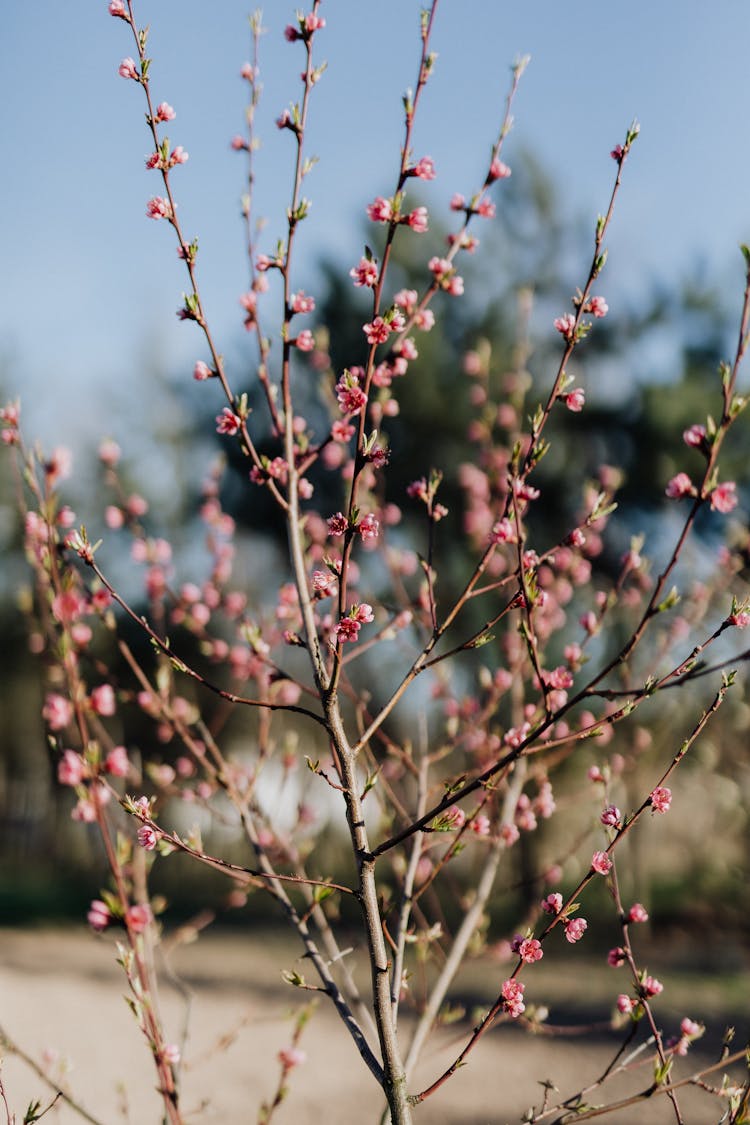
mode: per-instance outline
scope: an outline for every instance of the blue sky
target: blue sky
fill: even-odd
[[[552,175],[564,214],[593,221],[606,202],[614,166],[607,155],[635,116],[642,123],[609,244],[606,294],[634,297],[656,277],[675,281],[695,262],[706,262],[737,304],[742,277],[737,243],[750,239],[747,48],[750,37],[750,7],[745,0],[668,0],[587,6],[579,17],[552,0],[507,4],[492,0],[440,0],[434,46],[440,57],[415,134],[417,153],[434,157],[439,177],[424,193],[440,212],[454,190],[469,191],[480,177],[500,119],[511,63],[520,53],[532,56],[516,105],[514,129],[504,152],[510,165],[521,148],[532,149]],[[52,445],[117,430],[138,400],[149,413],[143,375],[155,362],[190,379],[193,361],[203,354],[195,327],[176,321],[184,280],[168,227],[145,218],[145,201],[160,189],[143,162],[149,150],[140,89],[116,76],[119,60],[132,52],[127,25],[108,16],[106,0],[9,4],[0,49],[5,85],[0,114],[3,178],[0,220],[5,284],[0,310],[0,375],[5,393],[21,394],[34,428]],[[188,235],[199,235],[201,289],[223,351],[230,353],[239,338],[238,296],[247,283],[239,211],[243,165],[227,142],[242,127],[244,87],[237,74],[249,52],[248,7],[233,0],[136,0],[137,19],[151,26],[152,83],[157,100],[168,100],[178,112],[168,136],[190,152],[190,162],[174,173],[181,217]],[[418,3],[407,0],[324,0],[325,30],[318,39],[318,55],[330,63],[313,102],[309,144],[321,160],[306,184],[314,207],[300,239],[300,284],[314,285],[314,263],[324,251],[339,258],[346,269],[360,256],[364,205],[393,184],[401,135],[401,94],[416,79]],[[285,43],[283,31],[294,7],[275,0],[265,6],[261,65],[265,89],[259,113],[258,210],[268,218],[268,246],[280,232],[289,192],[292,145],[272,124],[282,108],[298,96],[302,48]]]

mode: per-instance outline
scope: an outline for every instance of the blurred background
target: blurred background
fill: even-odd
[[[542,524],[563,526],[587,477],[604,461],[624,470],[617,529],[595,568],[595,581],[611,581],[621,553],[641,531],[657,568],[678,518],[664,498],[664,484],[677,471],[700,464],[682,443],[682,429],[720,410],[717,364],[734,353],[744,274],[738,243],[749,240],[746,56],[750,11],[744,2],[648,4],[642,0],[575,23],[549,0],[512,7],[489,0],[441,1],[434,42],[439,58],[416,129],[416,154],[433,156],[438,179],[419,188],[431,215],[430,234],[400,240],[393,282],[418,286],[427,258],[444,244],[453,192],[471,193],[481,181],[498,128],[514,58],[531,54],[503,155],[514,174],[493,193],[498,217],[479,226],[480,252],[461,262],[467,296],[445,305],[402,389],[390,439],[405,451],[390,469],[394,495],[438,460],[447,468],[443,494],[458,541],[466,504],[457,467],[472,461],[462,356],[482,339],[491,345],[496,370],[508,363],[516,340],[519,292],[530,308],[530,371],[541,388],[550,385],[559,348],[552,325],[588,272],[596,215],[606,209],[615,167],[608,154],[636,116],[643,129],[628,162],[600,286],[611,310],[581,351],[575,374],[586,388],[587,410],[555,422],[561,458],[541,465]],[[222,405],[217,387],[192,382],[193,363],[207,357],[194,327],[177,321],[184,281],[169,228],[145,218],[146,200],[161,189],[143,163],[150,150],[140,89],[116,75],[120,59],[134,53],[126,25],[108,16],[105,0],[82,11],[45,0],[6,12],[0,55],[9,93],[0,106],[4,175],[0,226],[7,286],[0,307],[0,398],[21,397],[26,437],[72,450],[75,467],[64,496],[92,532],[103,520],[96,446],[102,436],[122,446],[127,482],[148,497],[152,532],[173,540],[182,577],[201,575],[197,524],[200,484],[218,450],[212,419]],[[336,371],[352,361],[366,307],[347,276],[373,233],[364,216],[367,202],[394,189],[401,139],[401,94],[416,80],[418,5],[391,0],[377,4],[326,0],[317,54],[330,64],[313,97],[307,150],[321,158],[305,185],[314,206],[299,234],[296,285],[315,295]],[[249,389],[256,355],[237,298],[249,286],[240,208],[246,170],[229,139],[242,130],[246,89],[238,74],[251,49],[247,9],[233,0],[214,6],[209,22],[199,0],[142,1],[136,7],[138,21],[151,24],[152,90],[177,110],[168,137],[191,155],[172,175],[186,235],[200,240],[199,277],[205,306],[236,389]],[[5,924],[82,913],[101,882],[101,862],[84,829],[70,821],[70,793],[60,791],[39,715],[43,696],[39,660],[29,654],[23,612],[27,581],[7,456],[0,459],[0,918]],[[747,937],[750,776],[747,747],[750,718],[742,687],[734,693],[676,783],[692,814],[673,816],[666,847],[646,831],[634,863],[648,894],[653,926],[688,941],[696,926],[738,957]],[[282,37],[294,11],[276,3],[265,12],[260,64],[264,89],[256,121],[262,144],[256,163],[255,215],[268,219],[258,247],[269,252],[282,232],[292,166],[291,135],[276,130],[274,119],[299,93],[300,48]],[[678,699],[650,708],[638,735],[615,749],[634,763],[626,784],[631,794],[690,730]],[[249,506],[238,467],[230,466],[223,499],[241,528],[242,567],[262,598],[257,559],[270,571],[279,564],[278,534],[265,511]],[[737,479],[741,502],[730,521],[741,596],[747,574],[748,425],[743,417],[726,449],[723,477]],[[727,521],[707,514],[685,564],[686,585],[710,577]],[[179,914],[223,891],[179,880],[167,889]],[[529,894],[521,877],[497,899],[499,932]],[[541,831],[522,860],[526,874],[559,844]],[[562,798],[574,802],[581,771],[560,780]],[[457,574],[463,563],[457,549],[444,566]],[[130,728],[121,736],[137,744],[142,732]]]

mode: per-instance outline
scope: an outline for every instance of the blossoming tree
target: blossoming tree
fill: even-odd
[[[366,203],[374,247],[352,254],[351,282],[371,303],[358,352],[344,370],[331,370],[321,327],[307,327],[316,299],[296,287],[299,234],[310,209],[302,190],[314,162],[306,147],[307,123],[324,70],[316,49],[326,24],[318,0],[283,33],[303,63],[299,98],[276,120],[294,154],[291,199],[276,247],[258,245],[251,190],[244,205],[251,280],[239,303],[255,348],[257,390],[275,452],[261,453],[247,394],[240,394],[205,315],[199,284],[199,250],[178,219],[178,176],[189,155],[168,137],[176,111],[154,93],[147,29],[139,25],[135,0],[112,0],[108,8],[131,41],[118,73],[143,98],[152,151],[146,163],[161,185],[145,205],[148,218],[171,226],[188,283],[179,316],[199,329],[203,344],[191,375],[223,396],[214,427],[244,458],[248,497],[268,494],[287,526],[288,562],[271,612],[251,604],[232,576],[234,522],[223,509],[218,477],[209,474],[200,509],[212,558],[207,573],[179,582],[168,543],[148,532],[146,502],[122,488],[117,445],[103,442],[107,537],[129,534],[132,558],[143,567],[143,609],[114,584],[94,542],[59,496],[65,459],[40,455],[22,436],[17,402],[2,409],[3,439],[16,459],[29,560],[36,577],[36,630],[54,661],[43,713],[61,784],[75,790],[74,819],[97,825],[111,878],[87,914],[94,931],[117,930],[134,1016],[152,1051],[166,1121],[181,1123],[180,1050],[162,1026],[154,999],[157,982],[143,935],[159,931],[142,867],[178,851],[228,877],[238,898],[258,890],[290,926],[386,1105],[393,1125],[411,1123],[498,1021],[537,1027],[543,1015],[526,1007],[537,963],[587,939],[586,893],[594,881],[606,882],[621,940],[608,954],[622,1042],[596,1088],[629,1067],[626,1049],[644,1030],[654,1076],[622,1102],[590,1108],[585,1090],[554,1104],[549,1091],[527,1122],[585,1120],[644,1097],[663,1096],[681,1123],[681,1092],[689,1082],[711,1092],[708,1070],[680,1075],[674,1065],[703,1030],[688,1014],[671,1040],[663,1031],[655,1001],[664,988],[640,961],[633,929],[648,918],[643,905],[622,901],[618,871],[623,842],[647,816],[679,815],[679,767],[725,699],[734,677],[724,651],[710,664],[718,639],[748,625],[748,605],[735,595],[728,554],[694,615],[692,636],[669,629],[679,594],[671,582],[701,510],[727,515],[738,503],[736,484],[721,477],[720,457],[725,437],[746,403],[736,386],[749,335],[749,271],[735,356],[722,367],[712,414],[683,435],[692,466],[662,485],[681,513],[681,527],[661,572],[651,575],[635,543],[610,586],[591,589],[591,566],[616,507],[611,478],[583,491],[577,518],[558,541],[531,530],[540,492],[534,472],[547,451],[552,413],[585,411],[586,391],[571,373],[577,351],[609,309],[599,286],[607,261],[606,241],[627,160],[640,132],[634,123],[609,155],[614,179],[609,202],[595,224],[591,258],[568,310],[553,320],[560,344],[556,369],[540,391],[526,378],[524,348],[497,397],[491,353],[468,354],[464,372],[477,413],[475,466],[465,479],[466,543],[474,558],[456,596],[442,597],[441,480],[457,466],[429,467],[401,498],[388,495],[389,421],[398,411],[399,389],[445,302],[462,296],[461,257],[478,247],[477,229],[502,206],[502,187],[512,172],[502,155],[525,59],[515,63],[505,112],[481,180],[449,201],[456,224],[443,254],[425,254],[421,290],[392,289],[390,268],[397,240],[427,233],[431,217],[411,189],[437,176],[432,158],[415,151],[415,121],[436,61],[430,47],[438,0],[419,16],[417,83],[404,97],[404,130],[393,172],[393,193]],[[562,763],[575,765],[594,745],[601,761],[581,766],[590,824],[579,878],[539,896],[509,944],[510,967],[449,1067],[420,1090],[411,1085],[415,1065],[439,1019],[452,983],[482,929],[499,870],[512,865],[521,838],[557,812],[551,778]],[[618,794],[618,769],[603,747],[642,705],[674,686],[685,690],[684,727],[664,749],[637,803],[626,805]],[[231,818],[244,835],[245,861],[234,863],[170,823],[178,799]],[[336,811],[348,848],[348,875],[337,882],[323,874],[316,850],[298,841],[323,796]],[[308,794],[290,831],[263,799],[261,781],[276,761],[285,775],[306,761]],[[210,704],[257,713],[253,752],[241,762],[231,757]],[[370,984],[363,990],[341,949],[334,903],[350,901],[365,944]],[[152,721],[157,743],[175,750],[168,762],[117,742],[117,716],[130,707]],[[255,57],[241,68],[248,92],[247,132],[231,141],[254,173],[260,16],[251,19]],[[473,882],[459,923],[448,930],[433,903],[454,871]],[[302,1060],[301,1021],[293,1041],[279,1056],[279,1090],[259,1118],[268,1122],[282,1100],[289,1074]],[[329,414],[323,427],[299,413],[300,383],[315,381]],[[99,636],[111,635],[131,678],[115,679],[96,655]],[[417,949],[436,965],[413,1005],[408,985]],[[320,510],[314,481],[330,473],[340,485],[340,509]],[[726,1086],[731,1122],[748,1121],[748,1085]],[[139,659],[120,630],[133,622],[151,644],[152,661]],[[370,681],[380,647],[398,674],[386,691]],[[411,505],[418,543],[407,547],[397,528],[401,505]],[[263,328],[274,298],[281,320],[279,356]],[[710,678],[712,696],[695,707],[689,686]],[[300,753],[281,735],[294,729]],[[294,972],[289,984],[311,987]],[[463,868],[462,850],[478,862]],[[742,1055],[722,1057],[722,1070]]]

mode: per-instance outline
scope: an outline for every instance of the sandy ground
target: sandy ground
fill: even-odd
[[[111,939],[80,931],[12,931],[0,931],[0,1027],[27,1053],[63,1082],[100,1125],[157,1125],[162,1119],[148,1051],[123,999],[125,987]],[[190,999],[168,982],[162,986],[161,1005],[168,1035],[177,1041],[185,1034],[180,1099],[187,1120],[232,1125],[256,1122],[259,1104],[274,1093],[278,1076],[276,1052],[289,1042],[292,1030],[291,1012],[300,995],[281,983],[280,969],[294,966],[284,942],[275,938],[205,936],[197,944],[180,949],[172,959]],[[483,1040],[469,1061],[435,1097],[415,1110],[415,1125],[504,1125],[519,1121],[526,1107],[540,1100],[540,1080],[550,1080],[566,1094],[574,1092],[574,1079],[592,1079],[611,1057],[613,1046],[578,1038],[553,1041],[521,1034],[514,1028],[494,1031]],[[372,1123],[379,1121],[380,1095],[329,1003],[322,1001],[303,1035],[307,1062],[293,1073],[289,1095],[273,1119],[276,1125]],[[30,1099],[49,1100],[43,1081],[22,1061],[6,1050],[1,1079],[19,1125]],[[466,1024],[438,1032],[411,1086],[417,1090],[432,1081],[455,1056],[466,1038]],[[657,1098],[606,1118],[616,1125],[656,1125],[676,1120],[665,1098]],[[718,1121],[722,1110],[702,1093],[686,1099],[686,1125]],[[50,1125],[80,1125],[81,1116],[59,1103],[44,1119]],[[690,1073],[699,1059],[679,1060],[681,1073]],[[649,1071],[639,1075],[637,1086],[648,1085]],[[625,1092],[621,1084],[612,1095]]]

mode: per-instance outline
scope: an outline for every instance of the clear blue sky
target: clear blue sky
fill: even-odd
[[[606,201],[613,169],[608,153],[635,116],[642,124],[611,239],[606,292],[635,294],[654,276],[675,280],[690,264],[702,259],[739,289],[741,269],[737,243],[750,239],[747,49],[750,38],[750,6],[746,0],[643,0],[566,9],[556,1],[440,0],[434,47],[440,56],[416,133],[416,151],[434,157],[439,177],[425,192],[442,209],[454,190],[469,191],[481,173],[500,118],[511,63],[518,54],[531,54],[505,155],[510,164],[521,147],[533,150],[553,175],[564,213],[593,220]],[[22,393],[36,428],[50,442],[70,441],[79,431],[119,433],[118,419],[144,387],[139,375],[147,349],[173,371],[184,365],[186,380],[202,351],[195,327],[175,321],[184,281],[169,228],[144,217],[145,201],[159,190],[156,175],[143,169],[149,147],[140,88],[117,77],[119,59],[133,53],[126,24],[108,16],[106,0],[8,4],[0,47],[5,90],[0,107],[3,206],[0,213],[4,282],[0,314],[0,357],[4,392]],[[244,165],[227,144],[242,124],[244,87],[237,74],[249,52],[248,7],[236,0],[136,0],[139,23],[150,23],[153,91],[178,111],[168,135],[191,153],[189,163],[174,174],[185,232],[200,236],[202,293],[224,351],[236,345],[240,315],[236,300],[246,280],[238,206]],[[318,40],[318,54],[330,63],[313,102],[309,147],[321,158],[306,187],[314,208],[303,230],[300,281],[310,283],[316,258],[327,250],[349,267],[359,256],[364,204],[392,186],[401,138],[401,93],[416,79],[418,3],[407,0],[324,0],[327,27]],[[269,219],[269,246],[281,227],[289,190],[292,144],[272,123],[283,107],[298,96],[302,48],[285,43],[282,27],[293,17],[293,4],[267,2],[261,64],[265,89],[260,111],[259,209]]]

